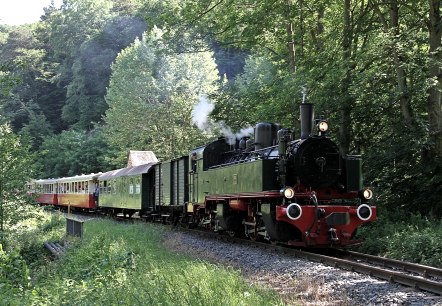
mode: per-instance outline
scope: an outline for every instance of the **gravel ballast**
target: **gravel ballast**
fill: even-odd
[[[442,297],[378,279],[354,272],[347,271],[268,250],[259,249],[249,246],[234,244],[214,239],[210,239],[179,231],[166,232],[166,246],[175,252],[188,254],[197,258],[241,270],[242,274],[253,284],[273,289],[283,296],[284,300],[289,304],[293,303],[305,305],[437,305],[442,306]]]

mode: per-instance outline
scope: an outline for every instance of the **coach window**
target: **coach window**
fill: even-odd
[[[112,181],[111,186],[112,190],[112,194],[116,194],[117,190],[117,183],[116,181]]]
[[[129,194],[132,195],[134,194],[134,181],[132,177],[131,177],[127,178],[127,179],[129,186]]]
[[[136,179],[136,194],[140,194],[140,190],[141,192],[140,187],[141,179],[142,178],[138,177]]]

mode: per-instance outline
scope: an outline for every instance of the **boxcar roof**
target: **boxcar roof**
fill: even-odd
[[[144,164],[139,166],[123,168],[115,170],[110,171],[102,174],[99,178],[100,181],[118,178],[118,177],[129,176],[134,176],[143,174],[147,173],[152,166],[156,164],[155,162],[151,162],[153,163]]]

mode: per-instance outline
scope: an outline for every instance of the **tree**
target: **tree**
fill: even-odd
[[[173,53],[162,39],[162,30],[154,29],[149,35],[145,34],[142,41],[136,40],[132,45],[121,52],[112,68],[112,75],[106,99],[109,106],[105,116],[106,128],[106,136],[111,146],[116,148],[120,154],[118,160],[121,165],[129,149],[154,151],[158,158],[167,159],[185,154],[188,149],[201,143],[203,136],[194,125],[192,121],[192,109],[201,95],[210,95],[216,92],[218,77],[213,55],[209,52],[183,53]]]
[[[29,151],[29,147],[21,142],[20,137],[14,135],[9,124],[2,124],[0,127],[0,244],[4,244],[4,236],[7,229],[7,226],[23,218],[26,211],[25,204],[28,199],[25,187],[32,176],[33,172],[33,156]]]
[[[136,37],[141,37],[142,33],[146,30],[146,24],[142,20],[131,17],[115,17],[107,22],[99,32],[83,43],[72,67],[72,80],[68,86],[66,99],[66,103],[63,107],[63,117],[70,125],[75,124],[76,128],[89,129],[93,128],[95,122],[101,122],[103,116],[107,107],[104,98],[109,82],[111,71],[111,65],[119,52],[133,42]]]
[[[261,122],[272,122],[279,123],[287,127],[292,127],[298,110],[295,106],[294,100],[301,97],[301,87],[297,85],[292,73],[284,68],[285,63],[272,60],[272,56],[268,52],[264,52],[248,56],[244,68],[244,72],[236,76],[234,80],[228,83],[224,82],[224,87],[222,93],[218,99],[215,109],[212,115],[216,121],[223,121],[232,129],[237,130]]]
[[[428,78],[432,84],[428,90],[428,97],[427,101],[428,117],[431,144],[429,152],[429,162],[439,161],[439,166],[438,173],[442,172],[440,161],[442,157],[442,92],[442,75],[440,66],[442,59],[441,43],[442,29],[441,3],[440,0],[428,0],[429,8],[429,19],[427,23],[428,27],[429,36],[428,40],[429,44],[429,63]]]
[[[37,158],[37,163],[42,170],[39,177],[51,177],[51,178],[93,173],[103,172],[111,169],[113,167],[109,164],[108,160],[112,154],[103,137],[101,128],[98,127],[88,132],[73,130],[65,131],[57,135],[45,137],[41,147],[41,157]]]

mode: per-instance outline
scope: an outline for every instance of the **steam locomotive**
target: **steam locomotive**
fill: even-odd
[[[300,105],[301,117],[301,138],[294,139],[292,131],[270,123],[258,123],[255,128],[254,139],[246,137],[232,141],[222,137],[206,145],[194,149],[186,156],[164,162],[153,161],[140,165],[97,174],[58,179],[40,180],[33,183],[39,194],[37,201],[41,203],[104,211],[113,214],[137,214],[145,219],[205,228],[212,231],[244,236],[254,240],[261,239],[295,246],[312,247],[340,247],[360,243],[355,237],[357,228],[376,219],[376,207],[368,204],[373,195],[371,190],[362,186],[362,161],[359,155],[342,155],[337,145],[327,137],[328,123],[322,119],[314,120],[313,104],[304,103]]]

